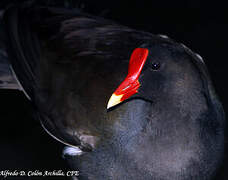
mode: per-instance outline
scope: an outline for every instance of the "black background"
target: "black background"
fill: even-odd
[[[144,0],[136,1],[122,0],[108,1],[88,1],[83,1],[82,5],[86,11],[96,15],[100,15],[125,25],[156,34],[164,34],[184,44],[202,56],[208,68],[216,90],[224,106],[225,112],[228,112],[228,98],[227,94],[228,90],[227,82],[228,74],[227,66],[228,38],[228,22],[225,13],[228,9],[224,3],[217,1],[210,2],[206,1],[189,0],[185,1],[148,1]],[[69,169],[61,156],[63,145],[57,142],[44,132],[39,123],[32,116],[32,108],[30,103],[21,92],[13,90],[0,90],[0,170],[12,169],[23,170],[56,170],[60,169],[65,170]],[[218,173],[216,180],[224,180],[228,178],[227,153],[226,151],[223,165]],[[10,2],[8,1],[0,1],[0,7],[2,8]],[[54,1],[60,6],[62,6],[61,1]]]

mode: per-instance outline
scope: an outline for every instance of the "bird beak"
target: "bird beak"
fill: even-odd
[[[122,100],[120,99],[124,96],[122,95],[116,95],[114,92],[108,102],[107,109],[108,109],[115,106],[116,105],[120,103],[121,103]]]
[[[133,95],[138,92],[139,91],[137,91],[140,86],[140,84],[138,80],[131,82],[127,77],[123,82],[118,88],[112,95],[110,99],[109,100],[107,107],[107,109],[111,108],[111,107],[115,106],[120,103],[127,99]]]
[[[128,73],[127,77],[125,79],[116,90],[112,95],[108,102],[107,109],[108,109],[115,106],[119,104],[133,95],[138,92],[138,88],[140,87],[140,83],[138,80],[140,74],[147,58],[149,52],[148,49],[142,48],[136,48],[133,52],[131,56],[129,64]]]

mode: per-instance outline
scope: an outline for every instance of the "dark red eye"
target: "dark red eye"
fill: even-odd
[[[160,63],[158,62],[154,62],[153,64],[152,62],[151,69],[155,71],[156,71],[160,69]]]

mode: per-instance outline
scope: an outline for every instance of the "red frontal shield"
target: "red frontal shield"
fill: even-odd
[[[125,79],[116,90],[111,97],[108,103],[108,108],[112,107],[127,99],[133,95],[134,94],[138,92],[137,90],[140,86],[140,84],[138,80],[143,67],[145,63],[148,56],[149,50],[145,48],[136,48],[133,52],[131,56],[129,64],[128,73],[127,77]]]

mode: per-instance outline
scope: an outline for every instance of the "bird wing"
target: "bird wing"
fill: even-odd
[[[8,54],[11,62],[12,68],[16,75],[20,83],[28,96],[28,97],[33,98],[33,89],[38,85],[36,84],[37,80],[34,73],[38,62],[40,58],[40,52],[37,38],[31,30],[29,25],[27,21],[26,13],[21,13],[22,10],[15,7],[10,7],[4,14],[4,20],[6,33],[8,37],[7,44]]]
[[[29,8],[22,7],[12,6],[4,14],[4,21],[5,29],[7,36],[7,49],[10,61],[12,67],[12,71],[14,72],[19,84],[21,85],[27,97],[34,102],[36,98],[36,93],[40,88],[39,81],[40,83],[39,77],[40,78],[37,72],[39,70],[40,64],[42,58],[41,55],[40,42],[38,39],[37,33],[32,29],[31,21],[30,12]],[[41,111],[34,112],[44,128],[51,136],[63,143],[69,145],[79,145],[79,140],[74,137],[73,138],[62,131],[58,132],[59,127],[55,125],[53,120],[51,120],[51,116]]]

